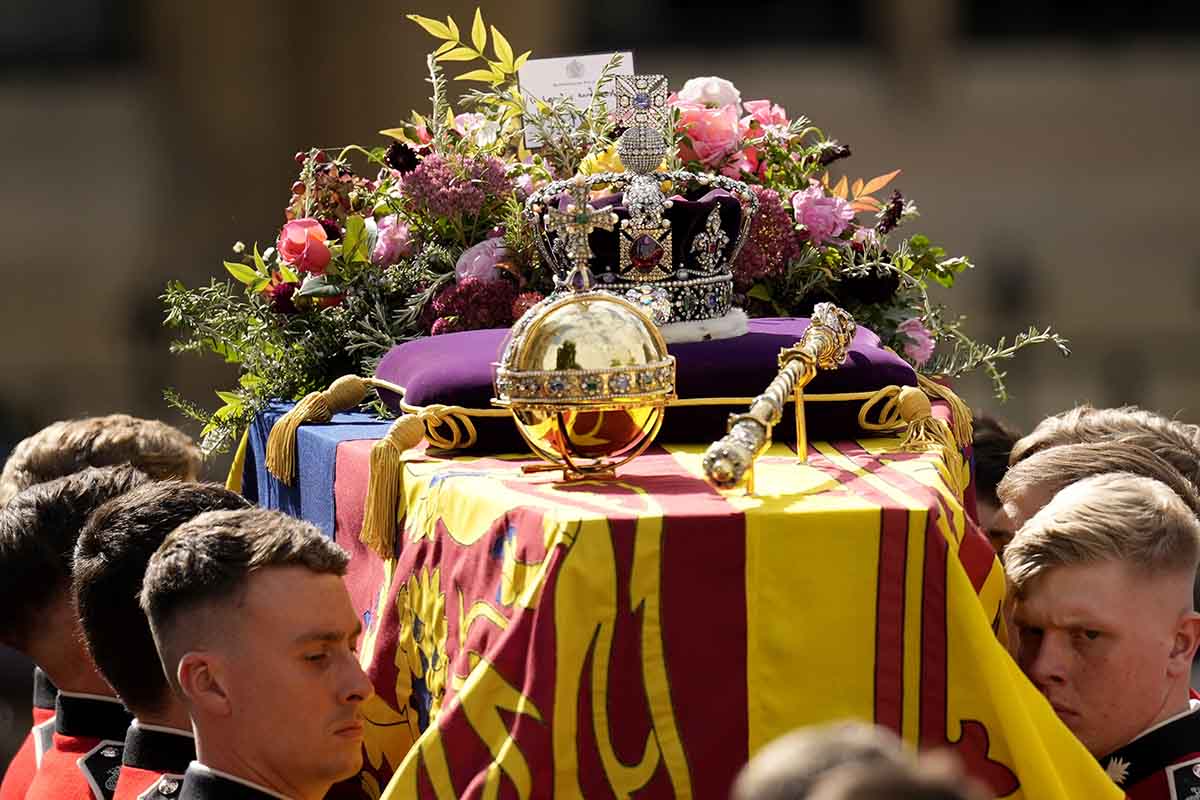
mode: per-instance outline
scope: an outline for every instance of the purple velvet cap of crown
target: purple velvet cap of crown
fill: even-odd
[[[381,360],[375,376],[406,388],[405,402],[413,407],[437,403],[490,410],[493,391],[493,363],[498,360],[509,329],[488,329],[428,337],[397,345]],[[781,349],[793,345],[810,323],[806,318],[751,318],[748,333],[736,338],[668,345],[677,362],[676,388],[679,398],[726,397],[752,398],[762,392],[778,371],[777,358]],[[819,372],[805,390],[809,394],[836,394],[872,391],[887,385],[913,386],[918,383],[912,367],[882,345],[876,333],[858,325],[845,363],[837,370]],[[710,442],[725,434],[728,413],[745,411],[745,406],[669,407],[658,439],[673,442]],[[856,420],[862,399],[840,402],[811,402],[804,406],[810,439],[833,439],[863,436]],[[527,449],[509,418],[474,418],[479,440],[475,448],[496,452],[521,452]],[[795,436],[790,405],[774,434],[777,441],[792,441]],[[381,399],[394,410],[399,411],[399,398],[392,392],[380,391]]]

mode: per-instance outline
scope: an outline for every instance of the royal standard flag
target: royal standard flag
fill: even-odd
[[[938,452],[903,453],[896,438],[812,444],[803,465],[787,447],[775,446],[757,463],[756,495],[716,492],[701,479],[701,446],[657,447],[621,470],[617,481],[558,484],[550,475],[523,475],[517,457],[412,458],[403,469],[404,512],[394,559],[382,560],[358,543],[371,441],[341,442],[336,456],[336,538],[354,552],[347,583],[368,624],[361,657],[379,693],[369,702],[364,771],[333,796],[379,798],[726,798],[735,773],[762,745],[797,726],[851,717],[887,725],[916,747],[951,747],[999,798],[1118,798],[1123,796],[1015,666],[1000,642],[1004,576],[988,544],[967,520]]]

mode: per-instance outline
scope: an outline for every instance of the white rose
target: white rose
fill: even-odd
[[[678,94],[679,99],[687,102],[703,104],[712,107],[722,107],[733,104],[740,112],[741,104],[741,98],[739,90],[728,80],[714,76],[692,78],[686,82]]]

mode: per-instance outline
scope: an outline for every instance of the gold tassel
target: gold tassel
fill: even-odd
[[[952,413],[951,429],[960,449],[969,445],[973,442],[973,416],[969,407],[949,388],[925,376],[918,373],[918,385],[929,397],[943,400],[948,404]]]
[[[959,445],[949,425],[944,421],[933,416],[931,403],[923,388],[902,387],[896,402],[900,416],[908,425],[901,443],[901,449],[926,450],[931,444],[940,446],[948,473],[950,488],[960,496],[966,491],[970,480],[970,474]]]
[[[299,426],[307,422],[328,422],[334,414],[354,408],[360,404],[369,392],[371,382],[354,375],[339,377],[325,392],[313,392],[307,395],[277,421],[268,435],[265,461],[268,471],[286,485],[291,485],[295,479],[296,467],[296,437]]]
[[[370,470],[360,540],[386,561],[395,555],[395,532],[403,507],[403,456],[406,451],[418,445],[425,438],[425,424],[418,416],[409,414],[401,417],[394,422],[384,437],[375,443],[370,453]]]

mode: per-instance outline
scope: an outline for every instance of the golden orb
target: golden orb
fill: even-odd
[[[517,428],[536,455],[552,465],[544,469],[562,469],[568,479],[614,475],[615,469],[643,452],[651,444],[661,426],[666,403],[674,397],[675,363],[655,323],[631,302],[604,291],[585,291],[549,298],[530,309],[514,326],[495,371],[496,404],[511,409]]]

